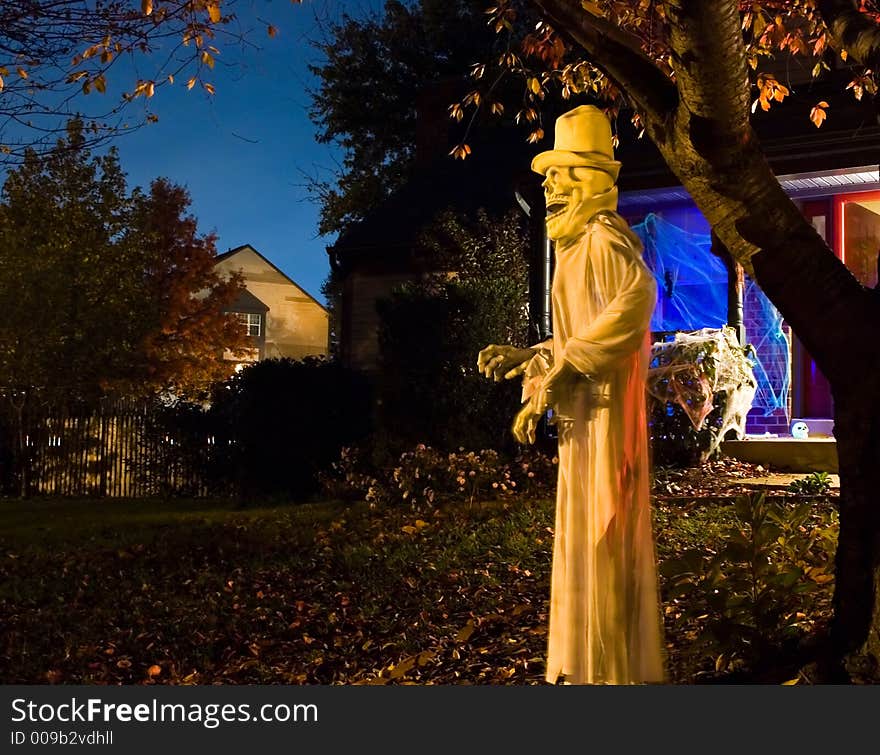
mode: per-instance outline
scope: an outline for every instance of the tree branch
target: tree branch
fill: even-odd
[[[749,128],[749,106],[751,95],[739,10],[737,0],[720,0],[710,3],[700,0],[673,0],[667,4],[673,65],[680,95],[688,110],[696,116],[724,124],[730,133],[742,133]]]
[[[880,27],[872,18],[860,12],[856,0],[818,0],[817,8],[831,35],[838,45],[847,51],[849,55],[862,65],[875,69],[880,66]]]
[[[644,117],[656,123],[663,122],[674,110],[679,100],[675,85],[638,47],[633,39],[605,19],[590,14],[583,9],[579,0],[532,0],[558,32],[568,37],[587,52],[592,62],[606,74],[621,90],[626,92]]]

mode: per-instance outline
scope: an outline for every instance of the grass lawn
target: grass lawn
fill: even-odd
[[[238,506],[219,501],[0,501],[0,683],[163,684],[257,683],[262,684],[543,684],[554,502],[517,500],[449,505],[421,512],[332,504]],[[713,591],[696,565],[693,578],[663,577],[671,682],[690,684],[717,668],[720,649],[707,639],[713,614],[685,610]],[[669,500],[655,505],[659,560],[674,566],[682,556],[718,553],[731,533],[726,528],[743,525],[730,502]],[[822,617],[802,616],[801,634]],[[737,661],[735,647],[724,663]]]

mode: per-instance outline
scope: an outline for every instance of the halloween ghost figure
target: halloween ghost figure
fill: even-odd
[[[645,384],[650,345],[649,323],[656,300],[656,283],[641,257],[642,245],[616,210],[619,163],[613,157],[610,125],[604,113],[592,106],[581,106],[561,116],[556,122],[555,149],[537,155],[531,168],[544,176],[548,235],[555,243],[556,263],[552,287],[553,338],[528,349],[491,345],[479,352],[478,367],[485,376],[499,380],[523,375],[523,405],[512,427],[519,442],[534,442],[536,424],[549,405],[554,409],[560,443],[546,678],[550,683],[595,684],[659,683],[665,681],[661,619],[650,506]]]

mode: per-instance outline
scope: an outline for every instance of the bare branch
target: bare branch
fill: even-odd
[[[167,0],[149,13],[143,12],[140,3],[129,0],[103,0],[97,3],[77,0],[0,0],[0,164],[21,160],[30,147],[39,151],[51,148],[54,136],[65,134],[67,120],[73,116],[85,122],[87,143],[95,146],[157,118],[148,105],[154,93],[184,73],[192,75],[186,82],[188,89],[200,82],[211,92],[201,75],[213,66],[221,38],[227,48],[230,42],[249,44],[244,32],[233,29],[239,24],[233,12],[239,0],[223,0],[223,15],[217,16],[218,5],[207,6],[202,0]],[[139,60],[151,58],[150,72],[141,78],[137,75]],[[144,104],[143,111],[123,120],[134,103]],[[130,64],[126,71],[118,71],[120,59]]]

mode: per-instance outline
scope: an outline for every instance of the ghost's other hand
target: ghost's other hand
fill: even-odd
[[[536,439],[536,429],[542,413],[536,413],[533,405],[529,401],[516,415],[512,428],[513,435],[517,441],[522,444],[534,444]]]

